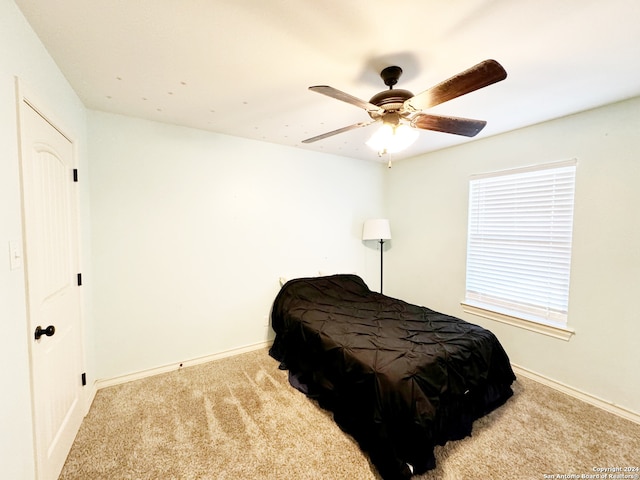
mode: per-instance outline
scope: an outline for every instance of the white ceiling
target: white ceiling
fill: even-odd
[[[405,70],[397,86],[418,93],[487,58],[497,59],[509,73],[504,81],[435,107],[429,112],[488,120],[487,126],[476,139],[640,95],[640,0],[181,0],[15,0],[83,102],[89,108],[350,157],[377,160],[377,154],[363,144],[377,127],[360,128],[306,146],[300,140],[369,119],[365,110],[307,90],[307,86],[326,84],[365,100],[386,88],[378,75],[382,68],[395,63]],[[404,154],[394,154],[394,161],[470,140],[454,135],[421,130],[419,141]]]

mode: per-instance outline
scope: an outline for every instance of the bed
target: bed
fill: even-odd
[[[274,301],[271,314],[272,326],[276,335],[269,354],[280,363],[280,368],[288,370],[290,383],[333,413],[336,423],[356,440],[385,480],[405,479],[435,467],[434,447],[470,435],[473,421],[503,404],[512,394],[511,385],[515,378],[507,355],[494,334],[481,327],[456,318],[371,291],[360,277],[346,274],[312,278],[299,278],[285,282]]]

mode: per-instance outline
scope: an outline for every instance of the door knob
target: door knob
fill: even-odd
[[[35,340],[39,340],[41,336],[46,335],[46,336],[50,336],[54,335],[55,331],[55,327],[52,325],[50,325],[44,329],[41,328],[41,326],[37,326],[35,332]]]

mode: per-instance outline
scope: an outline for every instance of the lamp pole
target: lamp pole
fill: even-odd
[[[382,295],[383,289],[383,260],[384,240],[391,240],[391,233],[388,219],[369,219],[364,222],[362,240],[375,240],[379,242],[380,246],[380,292]]]
[[[381,239],[379,240],[380,244],[380,292],[382,295],[383,291],[383,249],[384,241],[385,240]]]

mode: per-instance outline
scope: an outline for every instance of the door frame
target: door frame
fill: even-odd
[[[31,108],[72,144],[72,161],[74,169],[78,167],[78,144],[74,136],[68,134],[66,130],[60,126],[61,122],[41,100],[16,75],[15,79],[18,151],[19,155],[20,190],[21,200],[20,204],[21,212],[22,248],[26,255],[27,248],[26,227],[26,213],[24,203],[24,186],[23,169],[24,155],[22,142],[23,134],[22,109]],[[40,450],[38,442],[38,426],[35,421],[36,415],[35,411],[37,407],[34,392],[34,372],[33,351],[34,347],[29,294],[29,282],[27,264],[24,263],[24,277],[26,324],[25,328],[29,359],[29,378],[33,448],[36,479],[43,478],[40,469]],[[80,198],[80,190],[76,189],[72,207],[74,212],[77,247],[76,255],[79,267],[83,264]],[[79,317],[80,359],[82,370],[86,372],[85,337],[85,316],[84,307],[85,299],[82,287],[78,292],[79,298]],[[81,391],[80,398],[83,418],[87,414],[94,395],[90,394],[94,388],[86,388]]]

